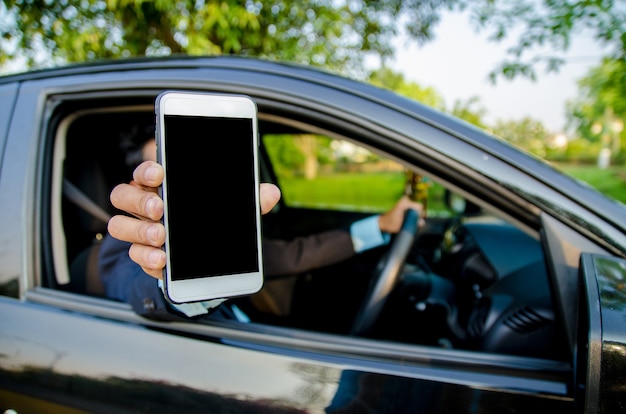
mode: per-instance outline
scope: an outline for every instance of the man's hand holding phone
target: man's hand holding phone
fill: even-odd
[[[129,217],[117,217],[108,225],[112,237],[133,242],[128,255],[150,275],[157,277],[161,268],[165,298],[176,304],[251,294],[260,290],[263,284],[263,270],[261,244],[260,213],[266,202],[261,199],[261,189],[277,200],[279,193],[276,187],[263,186],[259,185],[257,111],[256,105],[249,96],[218,94],[167,91],[159,95],[155,103],[157,164],[145,163],[136,168],[132,184],[118,186],[111,195],[113,204],[143,220],[138,222]],[[211,183],[197,192],[199,179]]]
[[[165,228],[160,221],[163,214],[163,202],[158,193],[158,187],[162,184],[163,170],[161,165],[152,161],[145,161],[136,168],[133,174],[133,181],[129,184],[121,184],[115,187],[111,193],[111,202],[116,208],[134,215],[136,217],[131,217],[124,215],[114,215],[108,223],[108,232],[115,238],[132,243],[129,253],[133,261],[140,265],[146,273],[161,280],[166,261],[162,247],[165,242]],[[279,200],[281,195],[280,190],[275,185],[267,183],[260,183],[260,194],[261,214],[265,214],[271,210]],[[212,191],[210,182],[208,179],[201,191]],[[208,217],[201,216],[201,219],[220,221],[221,217]],[[215,194],[216,203],[221,199],[220,194]],[[190,240],[187,242],[192,243],[197,241]]]

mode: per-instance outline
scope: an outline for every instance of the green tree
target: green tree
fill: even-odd
[[[624,59],[626,47],[626,10],[622,0],[373,0],[333,0],[265,1],[243,0],[4,0],[0,5],[0,66],[20,56],[32,67],[105,58],[184,53],[189,54],[230,54],[251,55],[322,66],[354,75],[365,76],[363,68],[364,57],[372,53],[384,62],[394,54],[390,41],[402,27],[411,39],[421,44],[432,39],[443,10],[467,10],[478,30],[488,31],[493,42],[517,36],[517,42],[508,52],[509,59],[504,61],[491,72],[492,79],[502,76],[509,79],[520,75],[536,78],[536,66],[544,65],[547,70],[557,70],[565,61],[556,53],[568,50],[573,34],[586,31],[611,52],[610,59]],[[545,47],[551,47],[555,53],[545,54]]]
[[[303,134],[285,134],[271,135],[272,134],[263,136],[264,145],[270,157],[278,175],[291,177],[298,176],[302,176],[308,179],[314,178],[318,173],[318,167],[324,165],[335,162],[334,152],[331,147],[332,139],[321,135]]]
[[[443,97],[437,91],[430,87],[423,87],[414,82],[407,81],[401,73],[396,72],[389,68],[385,67],[372,72],[369,77],[369,82],[380,87],[391,90],[397,93],[420,102],[428,106],[442,110],[446,109]]]
[[[263,138],[265,147],[275,169],[277,169],[276,173],[280,176],[293,176],[299,173],[304,174],[303,166],[305,162],[305,156],[297,146],[295,141],[291,135],[265,135]]]
[[[441,17],[441,13],[446,10],[467,12],[476,30],[480,32],[487,32],[491,41],[498,42],[513,40],[513,45],[507,49],[507,57],[490,72],[490,79],[495,82],[498,78],[511,79],[521,76],[536,79],[538,69],[542,68],[548,72],[558,71],[562,65],[566,63],[562,53],[570,48],[573,37],[581,33],[587,34],[595,40],[600,48],[608,51],[607,59],[621,61],[626,58],[626,8],[623,0],[427,0],[406,0],[402,2],[401,12],[407,23],[405,27],[410,38],[418,42],[428,41],[432,39],[434,30]]]
[[[626,148],[626,132],[624,126],[626,119],[626,58],[619,60],[606,58],[599,66],[591,69],[587,75],[579,81],[579,94],[576,99],[568,104],[568,116],[570,127],[576,130],[578,136],[593,143],[598,143],[597,148],[605,147],[611,149],[612,157],[620,159],[621,149]]]
[[[569,49],[573,36],[580,33],[587,33],[597,41],[598,45],[609,50],[609,60],[623,60],[626,56],[626,11],[623,0],[574,0],[570,1],[556,0],[460,0],[457,5],[461,9],[468,8],[477,29],[490,32],[490,40],[499,41],[515,36],[515,44],[507,50],[508,58],[491,71],[491,79],[494,81],[501,76],[507,79],[523,76],[533,79],[537,77],[537,67],[543,67],[547,72],[556,71],[566,62],[559,54]]]
[[[541,122],[527,117],[520,120],[506,120],[508,121],[498,120],[492,130],[493,134],[539,157],[546,157],[550,144],[551,133],[547,131]]]
[[[399,94],[418,101],[426,105],[449,113],[457,117],[482,128],[487,128],[482,119],[486,113],[485,108],[476,106],[480,104],[478,97],[472,97],[465,101],[457,100],[451,108],[447,108],[444,99],[436,90],[431,87],[424,87],[415,82],[407,81],[401,73],[396,72],[389,68],[385,67],[374,71],[370,75],[369,82],[373,84],[393,91]]]
[[[466,100],[456,100],[449,112],[453,115],[483,129],[488,129],[488,126],[484,123],[483,118],[486,115],[487,111],[484,107],[480,106],[480,100],[476,95]]]
[[[404,8],[402,0],[344,0],[257,1],[213,0],[3,0],[0,9],[0,66],[16,58],[23,58],[30,68],[105,58],[151,55],[190,54],[232,54],[256,56],[321,66],[357,76],[363,76],[363,59],[369,52],[384,59],[394,54],[390,42],[397,29],[396,18]],[[432,35],[432,28],[437,22],[437,8],[447,0],[429,0],[413,14],[419,13],[422,29],[413,36],[425,40]]]

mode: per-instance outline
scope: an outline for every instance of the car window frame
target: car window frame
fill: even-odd
[[[147,320],[134,314],[129,306],[105,299],[85,297],[74,293],[56,291],[48,288],[31,286],[25,296],[27,300],[81,313],[108,318],[122,322],[130,322],[153,328],[181,334],[198,334],[207,338],[219,337],[227,343],[263,350],[276,349],[300,349],[308,355],[342,355],[362,361],[374,359],[393,372],[401,372],[405,362],[398,365],[397,359],[399,355],[417,366],[447,364],[452,360],[460,367],[465,367],[478,374],[495,369],[516,377],[523,372],[526,377],[530,366],[533,373],[529,377],[537,380],[536,386],[526,386],[536,392],[546,385],[545,381],[556,384],[567,382],[570,371],[569,365],[561,362],[457,350],[439,349],[417,345],[390,344],[364,338],[355,338],[255,324],[245,325],[240,324],[223,326],[219,324],[199,326],[193,323],[166,323]],[[350,136],[366,131],[364,142],[358,141],[359,145],[369,146],[373,150],[408,165],[427,155],[409,156],[407,151],[420,146],[400,135],[395,136],[398,140],[384,141],[376,131],[379,127],[372,125],[374,131],[368,131],[343,120],[331,121],[327,115],[310,111],[309,116],[292,120],[299,125],[311,125],[321,118],[326,125],[338,127],[335,131],[315,125],[315,129],[350,140]],[[95,94],[91,93],[56,96],[54,106],[63,101],[108,96],[113,92]],[[277,108],[284,110],[286,106],[260,99],[262,107],[270,111]],[[488,383],[494,386],[503,378],[496,374]],[[410,143],[407,150],[402,147],[403,142]],[[386,140],[395,134],[387,133]],[[456,188],[452,180],[449,186]],[[144,95],[152,94],[143,90]],[[49,205],[44,201],[39,205]],[[441,373],[441,380],[446,377]],[[342,134],[341,129],[348,131]],[[522,381],[521,375],[517,380]]]
[[[324,120],[323,124],[314,124],[321,119],[312,112],[307,119],[302,115],[302,109],[293,112],[293,114],[298,113],[298,117],[287,117],[280,115],[275,115],[272,111],[277,106],[275,102],[269,102],[259,99],[259,106],[268,110],[261,110],[259,115],[261,119],[277,122],[316,134],[325,135],[335,139],[339,139],[354,143],[400,164],[424,174],[429,174],[429,172],[415,165],[409,164],[410,161],[400,158],[392,152],[387,152],[379,147],[384,141],[379,138],[385,134],[369,132],[372,141],[356,141],[347,134],[366,136],[368,134],[358,135],[365,131],[358,129],[354,123],[338,120],[329,120],[327,116],[316,114]],[[91,92],[84,94],[69,94],[59,95],[49,99],[52,105],[47,112],[51,113],[63,102],[69,102],[85,100],[102,99],[110,98],[113,92],[105,92],[95,93]],[[444,183],[470,198],[474,197],[451,183]],[[52,121],[46,127],[48,131],[56,130],[59,121]],[[54,188],[60,188],[61,177],[52,177]],[[41,203],[47,206],[60,203],[60,194],[57,199]],[[536,230],[532,230],[522,224],[522,228],[538,238],[539,234]],[[139,96],[150,96],[156,93],[142,90]],[[289,113],[283,105],[278,104],[279,113]],[[337,129],[324,128],[325,124],[334,125]],[[44,217],[43,229],[50,219]],[[345,127],[345,131],[340,130],[339,125]],[[418,157],[423,158],[418,151]],[[508,217],[507,220],[516,221]],[[400,151],[401,154],[407,151]]]

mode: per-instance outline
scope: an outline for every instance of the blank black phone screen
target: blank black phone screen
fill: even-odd
[[[259,271],[255,191],[255,171],[253,129],[253,119],[164,115],[165,146],[164,151],[166,176],[169,249],[172,280],[183,280],[211,276],[218,276]]]

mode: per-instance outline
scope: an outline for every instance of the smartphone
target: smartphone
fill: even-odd
[[[254,293],[260,290],[263,284],[259,199],[257,109],[255,102],[249,96],[178,91],[167,91],[160,94],[155,101],[157,157],[164,169],[164,180],[159,190],[164,202],[164,214],[162,220],[166,230],[165,249],[167,260],[163,273],[163,291],[169,301],[176,304],[239,296]]]

